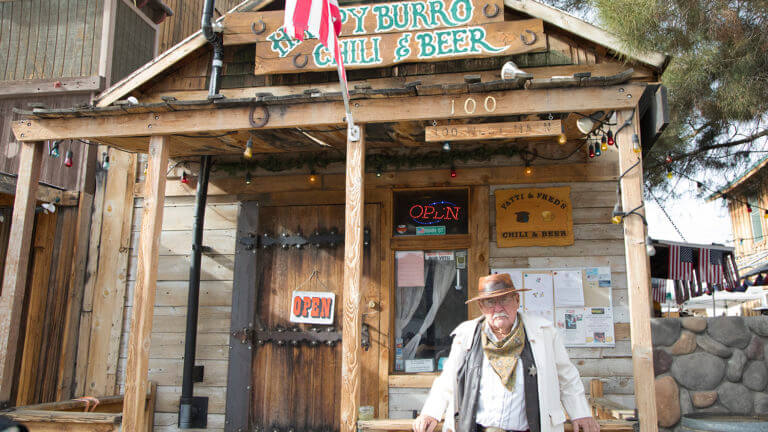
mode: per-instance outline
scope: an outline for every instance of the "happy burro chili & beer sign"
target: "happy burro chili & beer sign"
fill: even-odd
[[[414,61],[435,61],[517,54],[547,50],[542,20],[535,19],[504,21],[504,6],[500,0],[416,0],[410,1],[350,6],[341,8],[342,30],[339,44],[345,67],[349,69],[379,67]],[[225,28],[231,23],[230,34],[240,42],[256,41],[255,74],[289,73],[335,69],[335,62],[325,47],[312,35],[304,42],[289,37],[282,29],[282,11],[255,13],[244,13],[225,21]],[[249,28],[246,35],[241,28]],[[229,34],[225,29],[225,43]]]
[[[574,241],[573,231],[572,208],[570,196],[570,187],[555,187],[551,188],[535,188],[495,190],[496,210],[496,231],[498,247],[532,246],[557,246],[572,245]]]

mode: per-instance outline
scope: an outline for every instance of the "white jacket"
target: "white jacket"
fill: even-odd
[[[591,409],[585,397],[584,389],[578,372],[571,362],[557,330],[548,320],[535,316],[526,316],[520,313],[529,340],[537,371],[539,403],[541,422],[541,432],[560,432],[564,430],[565,415],[563,408],[567,411],[571,419],[591,416]],[[443,430],[455,430],[454,418],[455,390],[458,370],[471,346],[476,327],[481,318],[461,323],[453,332],[454,338],[448,359],[444,364],[443,371],[439,377],[435,379],[421,413],[439,419],[445,418]]]

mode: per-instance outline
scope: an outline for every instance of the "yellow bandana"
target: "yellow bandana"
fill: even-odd
[[[524,347],[525,341],[525,331],[523,326],[519,317],[518,317],[516,326],[512,330],[502,341],[495,342],[489,339],[485,331],[481,331],[483,350],[493,369],[499,377],[507,390],[512,391],[514,387],[516,366]]]

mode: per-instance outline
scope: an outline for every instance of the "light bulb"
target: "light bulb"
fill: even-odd
[[[252,181],[252,177],[250,172],[247,172],[245,176],[245,183],[248,185],[250,185]]]
[[[245,149],[243,153],[243,157],[247,159],[251,159],[253,155],[253,142],[251,136],[247,141]]]
[[[601,145],[599,145],[595,144],[595,156],[601,156],[602,152],[601,151]]]
[[[748,213],[752,213],[752,209],[751,205],[747,204],[746,208]]]
[[[768,219],[768,210],[766,210],[764,214],[764,219]]]
[[[66,167],[72,167],[73,163],[72,158],[73,154],[71,150],[67,150],[65,157],[64,163]]]
[[[450,177],[453,178],[457,177],[457,173],[455,167],[452,166],[450,169]]]
[[[318,177],[315,172],[311,172],[308,178],[309,183],[315,184],[318,180]]]
[[[601,138],[601,143],[600,147],[603,151],[607,150],[607,139],[605,134],[603,134]]]
[[[533,173],[533,169],[529,162],[526,162],[526,164],[524,170],[524,174],[528,176],[532,175]]]
[[[565,134],[564,133],[560,133],[557,137],[557,140],[558,144],[563,145],[567,143],[567,138]]]
[[[183,184],[188,184],[189,180],[185,171],[183,172],[182,173],[182,177],[181,175],[180,182]]]
[[[594,158],[595,157],[595,153],[594,146],[591,144],[589,144],[588,150],[588,154],[590,158]]]
[[[638,134],[633,134],[632,139],[633,147],[633,151],[636,153],[640,153],[642,152],[642,148],[640,145],[639,139],[637,135]]]
[[[383,174],[381,168],[378,168],[376,171],[376,177],[382,177]]]
[[[442,147],[442,150],[446,152],[449,152],[451,150],[451,146],[449,142],[445,142]]]
[[[673,176],[672,172],[668,170],[666,176],[668,179],[672,179],[673,177]]]
[[[608,130],[607,135],[607,143],[609,146],[613,146],[615,143],[615,142],[612,130]]]
[[[621,224],[622,220],[622,216],[618,215],[616,215],[611,217],[611,222],[614,224]]]
[[[646,251],[648,256],[655,256],[656,252],[655,247],[654,247],[651,239],[649,235],[646,238]]]
[[[103,155],[103,159],[102,168],[105,170],[109,170],[110,165],[109,158],[108,154],[105,151]]]

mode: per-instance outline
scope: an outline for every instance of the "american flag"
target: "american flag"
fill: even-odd
[[[318,38],[338,64],[339,76],[343,86],[344,93],[348,95],[346,77],[338,39],[342,25],[339,7],[337,0],[286,0],[283,29],[288,36],[303,41],[305,31]]]
[[[651,281],[652,293],[652,297],[653,301],[660,303],[664,303],[666,294],[666,280],[658,278],[652,278]]]
[[[722,284],[724,279],[723,268],[723,253],[722,251],[703,248],[699,250],[699,274],[701,275],[702,281],[708,284]]]
[[[693,276],[693,259],[694,255],[693,248],[674,245],[670,245],[669,262],[669,279],[676,280],[692,280]]]

